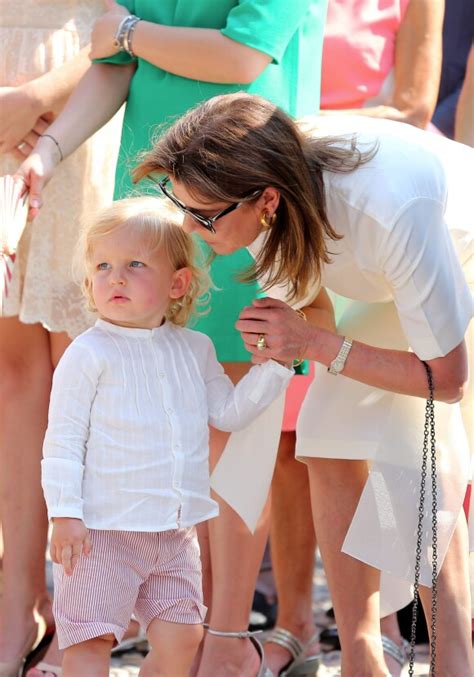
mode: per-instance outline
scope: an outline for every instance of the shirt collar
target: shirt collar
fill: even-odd
[[[131,338],[142,338],[146,339],[157,338],[160,336],[166,335],[171,329],[171,323],[166,321],[160,326],[152,329],[144,328],[136,328],[120,326],[99,318],[96,321],[95,326],[108,333],[112,333]]]

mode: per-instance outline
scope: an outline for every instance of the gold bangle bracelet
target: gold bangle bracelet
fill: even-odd
[[[305,321],[307,321],[307,318],[305,312],[301,309],[295,309],[295,313],[301,318]],[[293,361],[293,368],[300,366],[304,361],[304,358],[295,358],[297,359]]]

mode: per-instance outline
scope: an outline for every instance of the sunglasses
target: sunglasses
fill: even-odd
[[[170,184],[171,180],[169,176],[165,176],[162,180],[158,181],[150,175],[148,177],[153,183],[157,184],[163,194],[184,214],[188,215],[203,227],[212,233],[216,233],[214,223],[219,219],[227,215],[240,207],[243,203],[253,199],[263,192],[259,189],[254,191],[243,200],[233,203],[216,214],[212,217],[206,217],[189,208],[176,197],[167,186]]]

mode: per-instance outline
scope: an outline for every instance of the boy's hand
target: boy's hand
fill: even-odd
[[[74,518],[63,518],[55,517],[53,520],[53,530],[51,539],[50,552],[52,561],[58,564],[62,564],[67,575],[71,575],[76,565],[81,554],[88,556],[91,550],[91,544],[89,535],[89,531],[82,520]]]

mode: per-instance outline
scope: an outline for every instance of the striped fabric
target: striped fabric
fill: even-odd
[[[121,641],[133,612],[145,629],[155,617],[164,621],[188,624],[199,624],[203,622],[207,610],[202,601],[201,565],[199,548],[195,527],[154,533],[90,530],[92,548],[89,556],[81,556],[71,576],[66,576],[62,565],[53,564],[54,584],[54,600],[53,609],[60,650],[93,638],[110,634],[114,636],[117,643]]]

